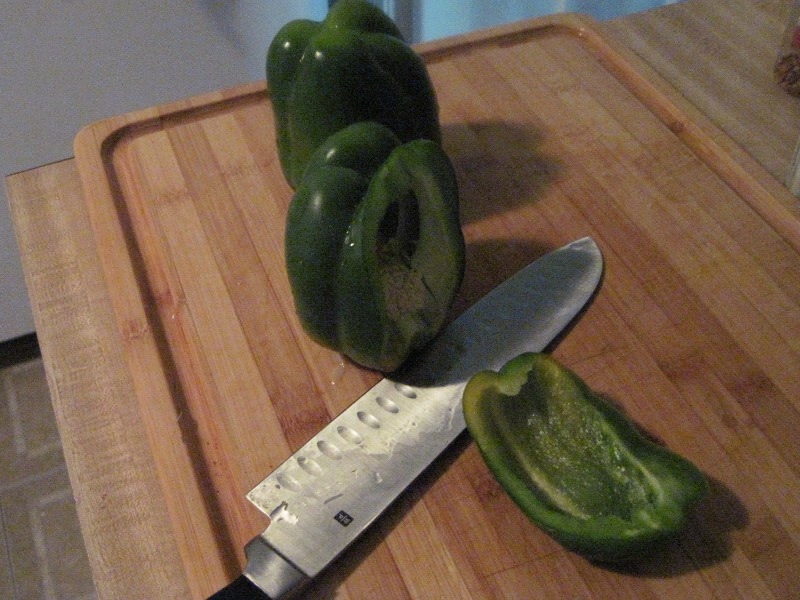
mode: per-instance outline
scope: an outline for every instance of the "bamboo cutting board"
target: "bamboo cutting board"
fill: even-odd
[[[551,249],[584,235],[593,235],[605,255],[606,273],[598,298],[553,353],[623,407],[645,430],[702,467],[713,487],[679,543],[631,570],[604,569],[565,551],[526,520],[494,482],[468,437],[464,435],[310,591],[309,598],[791,598],[800,588],[800,228],[792,198],[761,187],[688,117],[690,109],[598,33],[593,22],[574,15],[560,15],[420,46],[438,93],[446,148],[459,176],[462,221],[468,248],[466,277],[452,312],[454,316],[521,267]],[[291,195],[276,158],[269,93],[260,83],[102,121],[82,130],[75,141],[76,162],[137,399],[176,542],[177,555],[163,558],[181,564],[196,598],[205,597],[242,571],[244,544],[268,523],[244,498],[248,490],[380,378],[308,340],[295,316],[283,262],[284,218]]]

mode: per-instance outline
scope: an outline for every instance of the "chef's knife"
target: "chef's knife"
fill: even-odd
[[[248,560],[244,575],[213,596],[213,600],[250,598],[280,600],[288,598],[315,577],[393,502],[421,472],[466,428],[461,408],[462,391],[469,378],[482,369],[497,369],[523,351],[541,351],[572,321],[592,296],[602,276],[603,259],[593,239],[586,237],[547,254],[516,273],[453,321],[420,356],[399,372],[380,381],[248,493],[248,499],[271,518],[268,528],[245,547]]]

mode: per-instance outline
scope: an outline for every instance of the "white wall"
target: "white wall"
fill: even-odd
[[[72,156],[72,139],[81,126],[102,118],[264,77],[264,55],[268,42],[282,24],[296,17],[323,18],[327,0],[77,0],[1,0],[0,19],[0,172],[2,176]],[[0,342],[31,332],[34,328],[4,187],[0,188]]]

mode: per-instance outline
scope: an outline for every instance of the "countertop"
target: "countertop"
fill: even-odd
[[[9,176],[6,183],[47,374],[95,582],[100,598],[185,598],[197,593],[178,560],[163,559],[181,555],[172,528],[173,516],[162,502],[162,484],[138,404],[128,360],[90,223],[75,160],[68,160]],[[732,157],[730,181],[747,175],[749,184],[781,200],[776,210],[767,209],[761,216],[787,240],[784,257],[789,268],[797,268],[790,260],[792,241],[797,242],[800,211],[782,186],[800,131],[800,100],[788,96],[774,86],[771,70],[788,7],[787,0],[689,0],[681,3],[603,23],[600,28],[638,59],[637,65],[658,87],[683,98],[685,112],[717,147]],[[645,577],[648,597],[685,597],[683,592],[706,593],[706,597],[791,598],[799,586],[800,526],[777,507],[797,505],[800,497],[800,474],[788,448],[798,446],[799,416],[797,378],[788,378],[781,387],[765,375],[753,383],[759,393],[732,390],[733,406],[755,417],[709,411],[703,418],[720,419],[730,436],[723,444],[739,469],[770,472],[782,480],[775,490],[752,490],[758,478],[737,477],[734,482],[715,472],[730,499],[722,507],[737,528],[723,557],[699,556],[697,569],[678,569],[669,575],[616,573],[608,578],[593,575],[593,568],[553,552],[555,569],[578,568],[594,598],[620,598],[620,590],[644,595],[628,578]],[[795,327],[800,313],[800,299],[790,295],[780,307],[762,310],[773,326]],[[470,597],[514,597],[512,569],[502,591],[482,581]],[[761,401],[782,407],[773,414],[747,405]],[[795,343],[786,349],[787,366],[800,352]],[[392,520],[420,518],[411,507]],[[340,597],[360,597],[344,582]],[[358,577],[358,566],[345,564],[349,576]],[[702,389],[681,389],[685,395],[709,393]],[[792,398],[788,407],[778,401],[778,396]],[[749,454],[755,449],[768,449],[763,456]],[[580,591],[562,589],[565,598]],[[751,284],[744,273],[740,282],[746,287]],[[753,337],[767,335],[753,328]],[[409,588],[408,597],[422,597]],[[549,597],[562,597],[553,589]],[[676,363],[674,369],[691,369]]]

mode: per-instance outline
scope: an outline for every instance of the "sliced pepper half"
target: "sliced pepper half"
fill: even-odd
[[[457,183],[450,161],[438,144],[428,140],[417,140],[404,144],[385,126],[370,121],[351,125],[331,136],[311,157],[305,175],[289,207],[285,242],[287,269],[297,312],[306,331],[321,344],[339,351],[361,365],[386,372],[396,369],[410,353],[426,344],[441,328],[464,274],[465,246],[459,220]]]
[[[293,189],[299,185],[307,162],[314,150],[332,134],[350,124],[362,121],[377,121],[387,126],[404,142],[420,138],[442,141],[435,93],[422,59],[406,44],[393,21],[377,7],[363,0],[338,0],[330,10],[324,21],[296,20],[285,25],[272,40],[267,53],[266,74],[270,89],[276,125],[278,153],[285,176]]]
[[[528,353],[511,360],[498,372],[484,371],[471,378],[464,392],[463,407],[467,426],[494,476],[529,518],[564,546],[597,561],[615,562],[632,560],[673,538],[686,524],[687,510],[705,494],[708,485],[702,473],[688,460],[649,440],[618,410],[591,390],[579,377],[544,354]]]

